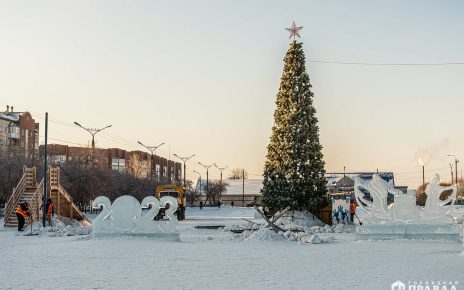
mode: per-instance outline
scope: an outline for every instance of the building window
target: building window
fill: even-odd
[[[49,160],[54,163],[59,164],[64,164],[66,160],[66,155],[53,155],[48,158],[48,160]]]
[[[160,166],[161,165],[157,164],[155,166],[155,175],[157,179],[160,179]]]
[[[125,170],[125,159],[121,158],[113,157],[112,160],[112,170],[116,170],[120,172],[124,172]]]
[[[163,166],[163,177],[167,178],[167,172],[168,174],[167,170],[167,166]]]
[[[144,177],[149,177],[148,162],[146,161],[141,161],[141,171],[140,175]]]
[[[8,129],[8,137],[11,139],[20,139],[20,128],[16,126],[9,126]]]

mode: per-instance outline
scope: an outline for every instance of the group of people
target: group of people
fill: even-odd
[[[16,214],[18,221],[18,231],[23,231],[23,229],[27,217],[31,217],[31,213],[29,209],[29,206],[27,202],[21,202],[16,210]],[[48,224],[48,225],[53,226],[52,219],[52,218],[55,214],[55,211],[53,203],[50,197],[47,201],[46,206],[46,217]]]

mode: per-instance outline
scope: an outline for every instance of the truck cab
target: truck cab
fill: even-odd
[[[178,220],[184,220],[185,218],[185,210],[186,200],[185,191],[183,187],[181,186],[167,185],[163,185],[165,186],[157,186],[155,196],[159,199],[165,196],[169,196],[173,197],[177,199],[178,207],[176,213]]]

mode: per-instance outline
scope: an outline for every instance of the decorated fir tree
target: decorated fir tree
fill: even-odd
[[[267,159],[265,163],[263,186],[262,192],[264,204],[274,210],[290,206],[294,209],[315,208],[324,200],[327,192],[326,186],[324,164],[321,145],[319,139],[316,111],[313,105],[313,95],[311,88],[310,80],[305,67],[305,56],[302,48],[302,44],[294,39],[291,43],[284,59],[284,68],[276,101],[277,107],[274,114],[275,122],[272,128],[272,134],[268,150]],[[298,35],[298,29],[293,22],[293,26],[290,30],[293,36]]]

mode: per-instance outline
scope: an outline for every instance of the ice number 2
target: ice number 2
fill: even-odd
[[[160,199],[160,206],[163,208],[165,208],[165,212],[166,216],[168,216],[169,220],[173,220],[174,217],[175,219],[174,213],[177,211],[178,207],[177,200],[173,197],[169,196],[165,196]],[[166,209],[166,206],[167,207],[169,208]],[[170,204],[169,205],[169,206],[166,205]]]
[[[160,207],[160,201],[156,198],[152,196],[147,196],[142,200],[141,207],[144,208],[149,208],[148,212],[147,212],[143,215],[143,219],[153,221],[154,217],[159,213]],[[150,207],[151,204],[151,209]]]
[[[102,196],[98,196],[92,203],[92,208],[95,209],[102,209],[101,211],[94,220],[93,223],[103,221],[101,220],[106,220],[110,214],[111,202],[108,197]]]

